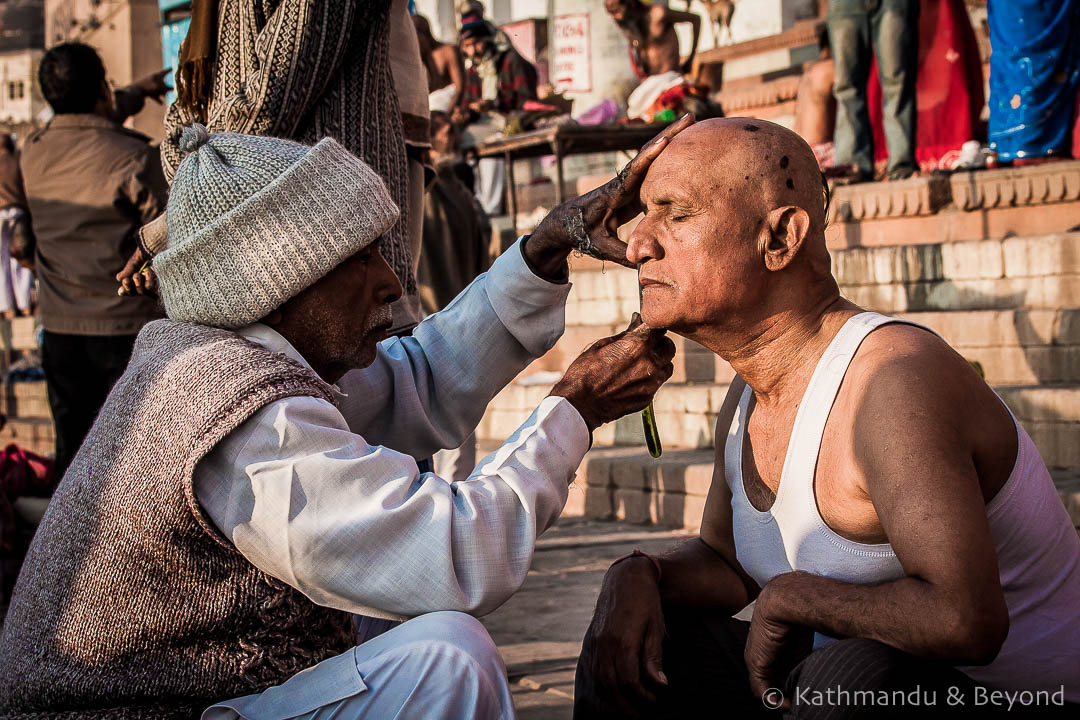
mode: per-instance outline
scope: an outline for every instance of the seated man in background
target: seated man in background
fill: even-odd
[[[817,29],[819,54],[817,58],[804,64],[797,91],[793,129],[812,149],[822,171],[835,166],[835,146],[833,141],[836,117],[836,101],[833,95],[834,67],[826,26],[821,23]]]
[[[428,81],[429,107],[431,111],[450,112],[457,106],[464,83],[464,70],[459,48],[452,44],[440,42],[433,37],[429,21],[423,16],[416,14],[412,18],[419,43],[421,58],[424,64]]]
[[[131,360],[62,481],[32,544],[0,636],[0,716],[25,718],[72,712],[102,717],[307,718],[512,718],[514,713],[504,668],[490,639],[474,617],[494,610],[522,585],[537,537],[557,519],[595,427],[645,406],[672,370],[673,343],[636,320],[626,332],[588,348],[521,427],[462,483],[417,470],[416,458],[462,443],[495,393],[561,336],[569,287],[567,257],[584,235],[596,255],[625,263],[625,247],[614,234],[614,218],[636,212],[637,189],[646,167],[683,123],[643,150],[624,173],[603,187],[554,211],[534,232],[513,246],[445,312],[426,318],[410,336],[385,340],[401,285],[379,248],[399,213],[379,175],[329,137],[312,147],[278,139],[186,128],[166,210],[167,246],[153,260],[167,318],[141,331]],[[350,613],[414,619],[354,648]]]
[[[993,690],[1025,691],[1035,713],[1075,717],[1080,704],[1080,541],[1033,441],[991,388],[937,335],[911,323],[864,311],[841,297],[826,247],[822,179],[812,150],[792,132],[768,122],[733,118],[701,122],[676,137],[649,169],[640,197],[647,213],[629,237],[627,259],[638,265],[644,321],[694,340],[726,359],[738,373],[717,419],[715,472],[698,537],[657,558],[636,553],[613,563],[605,578],[578,666],[575,717],[703,717],[722,708],[730,718],[772,717],[768,708],[788,707],[794,717],[909,717],[912,708],[897,707],[895,691],[919,691],[920,702],[958,716],[987,717],[1005,708],[976,704]],[[752,622],[731,617],[754,600]]]
[[[628,40],[630,56],[634,71],[642,82],[629,96],[627,116],[631,119],[639,119],[651,123],[655,113],[666,104],[659,101],[666,94],[689,94],[694,87],[684,77],[691,72],[700,34],[701,18],[696,13],[676,11],[659,1],[648,6],[640,0],[605,0],[605,9]],[[681,61],[679,41],[675,26],[681,23],[691,24],[693,34],[690,53],[685,61]]]
[[[535,68],[517,52],[509,42],[497,43],[494,27],[480,15],[468,14],[463,16],[460,34],[460,48],[467,62],[463,88],[452,116],[455,123],[465,125],[465,147],[471,147],[502,131],[506,123],[506,116],[516,111],[523,110],[526,102],[537,98],[537,74]],[[484,211],[490,215],[501,214],[505,189],[505,161],[499,158],[482,158],[478,161],[476,194]]]

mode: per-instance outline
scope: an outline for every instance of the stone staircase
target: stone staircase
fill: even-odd
[[[987,379],[1028,430],[1054,475],[1062,497],[1080,527],[1080,231],[988,237],[995,223],[985,223],[988,212],[1010,210],[1009,223],[1045,229],[1047,216],[1056,218],[1058,229],[1080,223],[1080,163],[1061,163],[1055,179],[1042,172],[1003,170],[932,178],[840,188],[835,195],[829,236],[835,274],[845,296],[865,308],[910,319],[936,331],[966,358],[980,362]],[[729,365],[695,343],[675,336],[678,351],[673,378],[659,392],[654,403],[665,454],[657,461],[647,455],[637,414],[599,429],[570,496],[565,514],[696,528],[712,474],[714,422],[733,374]],[[623,329],[638,305],[635,272],[585,257],[571,262],[574,287],[567,302],[566,334],[548,354],[536,361],[493,400],[476,434],[487,447],[508,436],[549,391],[554,372],[561,372],[590,342]],[[960,216],[944,220],[968,229],[965,235],[944,240],[904,231],[923,227],[942,214]],[[875,243],[859,244],[859,231],[882,221],[892,224],[887,233],[873,232]],[[921,192],[929,197],[931,183],[938,194],[931,205],[899,202]],[[1021,194],[1016,188],[1041,184],[1054,192]],[[1004,185],[1012,189],[1012,200],[1001,200]],[[885,238],[900,239],[904,244],[884,244]],[[996,188],[988,203],[986,187]],[[981,217],[984,233],[974,232]],[[1074,194],[1072,172],[1079,178]]]
[[[7,417],[7,423],[0,431],[0,447],[15,443],[26,449],[41,455],[52,456],[55,448],[55,434],[44,381],[24,381],[20,382],[4,382],[0,391],[0,411]],[[6,356],[14,352],[37,350],[36,325],[33,317],[20,317],[9,320],[0,320],[0,348]],[[0,370],[6,372],[6,360]]]

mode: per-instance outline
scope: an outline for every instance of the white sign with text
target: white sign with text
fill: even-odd
[[[592,91],[592,64],[590,52],[590,26],[588,13],[572,13],[555,16],[552,28],[551,78],[556,92],[563,93],[588,93]]]

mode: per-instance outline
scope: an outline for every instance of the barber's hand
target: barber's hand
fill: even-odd
[[[587,349],[571,364],[560,381],[553,388],[550,395],[563,396],[577,409],[591,432],[601,425],[646,407],[658,389],[673,374],[674,343],[665,336],[665,331],[651,328],[644,324],[636,312],[627,330],[617,335],[599,340]]]
[[[790,625],[776,618],[771,602],[775,591],[767,584],[756,600],[750,629],[744,653],[751,689],[755,696],[763,699],[767,707],[790,709],[790,699],[783,698],[779,706],[772,704],[781,697],[765,696],[772,689],[782,689],[788,672],[812,651],[814,633],[805,627]]]
[[[172,68],[167,68],[137,80],[134,85],[142,92],[143,96],[154,100],[160,104],[163,102],[165,95],[173,89],[167,84],[166,79],[172,71]]]
[[[588,254],[601,259],[610,260],[630,268],[636,267],[626,259],[626,244],[618,239],[617,229],[640,213],[639,189],[651,164],[667,146],[671,138],[694,123],[694,115],[687,114],[664,130],[643,147],[634,159],[613,179],[604,185],[586,194],[562,204],[550,212],[530,236],[524,248],[531,265],[549,279],[564,276],[566,258],[575,247],[575,240],[570,231],[580,212],[581,222],[593,248]]]
[[[642,700],[651,703],[655,701],[655,691],[667,685],[668,681],[662,669],[662,645],[665,632],[665,625],[655,567],[648,558],[634,557],[612,566],[605,575],[593,619],[586,633],[583,645],[582,660],[593,683],[593,690],[604,704],[618,708],[620,715],[627,718],[638,717],[640,713],[636,708]]]
[[[146,264],[152,259],[141,248],[137,248],[120,272],[115,276],[120,285],[117,293],[122,296],[137,295],[156,295],[156,277],[152,268]]]

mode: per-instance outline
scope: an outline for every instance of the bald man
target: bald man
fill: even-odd
[[[827,196],[812,150],[795,134],[765,121],[734,118],[702,122],[678,134],[652,165],[639,193],[646,214],[629,239],[627,259],[638,266],[644,320],[650,327],[674,331],[715,351],[738,371],[718,420],[714,477],[698,537],[657,558],[637,553],[615,561],[605,577],[578,667],[575,717],[776,717],[775,706],[798,718],[905,717],[928,705],[957,716],[1076,716],[1080,694],[1080,542],[1034,444],[1000,399],[946,342],[922,327],[865,311],[840,296],[824,238]],[[731,617],[754,601],[751,623]]]

